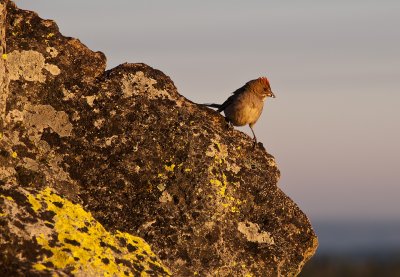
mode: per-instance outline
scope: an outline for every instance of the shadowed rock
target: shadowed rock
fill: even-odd
[[[105,72],[106,58],[102,53],[92,51],[75,39],[62,36],[53,21],[40,19],[36,13],[17,9],[12,2],[0,1],[1,46],[0,79],[1,136],[0,145],[0,271],[13,273],[26,272],[41,274],[55,272],[92,275],[96,263],[101,263],[103,272],[111,272],[111,266],[120,266],[120,273],[140,274],[144,272],[151,276],[174,274],[180,276],[296,276],[306,261],[314,254],[317,246],[317,239],[306,216],[277,186],[280,173],[273,158],[261,145],[253,151],[251,138],[236,130],[228,128],[223,117],[208,109],[195,104],[180,95],[170,78],[161,72],[143,64],[124,64]],[[107,255],[82,261],[77,251],[90,242]],[[98,225],[105,228],[96,236],[79,235]],[[83,211],[75,217],[67,218],[66,207]],[[58,263],[56,258],[61,252],[70,263]],[[62,217],[67,230],[59,226]]]

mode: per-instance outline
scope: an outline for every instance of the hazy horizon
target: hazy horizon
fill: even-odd
[[[363,220],[400,220],[400,145],[400,28],[400,1],[338,1],[326,3],[311,0],[293,3],[262,1],[206,1],[191,3],[184,1],[149,1],[137,3],[129,1],[79,1],[41,0],[31,1],[17,0],[19,8],[37,11],[41,17],[55,20],[64,36],[76,37],[94,51],[101,51],[107,55],[109,69],[123,62],[143,62],[162,71],[171,77],[182,95],[195,102],[222,102],[230,93],[250,79],[267,75],[277,98],[267,102],[260,120],[255,126],[257,137],[275,158],[281,171],[281,179],[278,186],[295,201],[312,221],[356,219]],[[239,129],[250,134],[249,127]]]

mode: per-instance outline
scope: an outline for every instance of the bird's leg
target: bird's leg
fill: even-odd
[[[229,128],[233,128],[233,125],[231,121],[226,117],[225,116],[225,120],[227,124],[228,129]]]
[[[254,143],[253,147],[255,147],[257,144],[257,139],[253,129],[252,126],[254,125],[250,123],[249,126],[252,132],[253,136]]]

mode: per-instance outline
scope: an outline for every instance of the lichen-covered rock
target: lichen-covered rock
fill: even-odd
[[[0,270],[26,270],[30,272],[60,272],[79,275],[84,273],[95,275],[103,269],[112,275],[119,270],[128,274],[169,275],[167,268],[176,276],[293,276],[299,273],[304,264],[316,251],[317,239],[306,216],[277,186],[279,171],[272,156],[267,153],[261,144],[256,149],[252,149],[252,140],[246,135],[227,126],[223,117],[180,96],[172,81],[161,72],[143,64],[124,64],[106,72],[104,54],[92,52],[76,39],[61,36],[54,21],[40,19],[34,12],[19,10],[12,2],[2,1],[0,9],[6,16],[0,15],[6,47],[0,64],[1,98],[6,107],[1,115],[0,166],[0,193],[4,196],[0,200],[0,244],[8,247],[0,247]],[[82,222],[88,222],[87,229],[102,229],[96,235],[86,236]],[[77,253],[79,248],[91,244],[87,253]],[[79,212],[79,216],[65,211],[66,207]],[[137,237],[146,241],[157,256],[153,255],[146,243]],[[96,253],[92,259],[87,259],[88,253]],[[12,220],[14,214],[23,219]]]
[[[151,250],[148,244],[138,237],[117,231],[114,235],[107,232],[104,227],[79,205],[74,204],[54,193],[48,187],[36,194],[29,193],[23,187],[15,190],[7,191],[12,195],[0,195],[0,221],[2,225],[0,261],[2,276],[10,276],[34,274],[43,275],[50,275],[54,273],[61,275],[66,273],[81,276],[139,276],[144,273],[155,276],[169,276],[170,273]],[[16,261],[16,254],[22,257]]]

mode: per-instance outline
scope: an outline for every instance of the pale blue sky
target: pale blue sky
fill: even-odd
[[[108,69],[124,62],[143,62],[161,70],[172,78],[182,95],[195,102],[221,102],[234,90],[249,80],[264,75],[268,76],[277,98],[269,101],[255,129],[258,138],[275,157],[282,174],[279,185],[313,220],[330,219],[400,219],[400,1],[246,1],[134,1],[18,0],[17,4],[22,8],[34,10],[42,17],[56,20],[64,35],[78,38],[92,49],[104,52],[108,59]],[[250,133],[248,127],[240,129]]]

